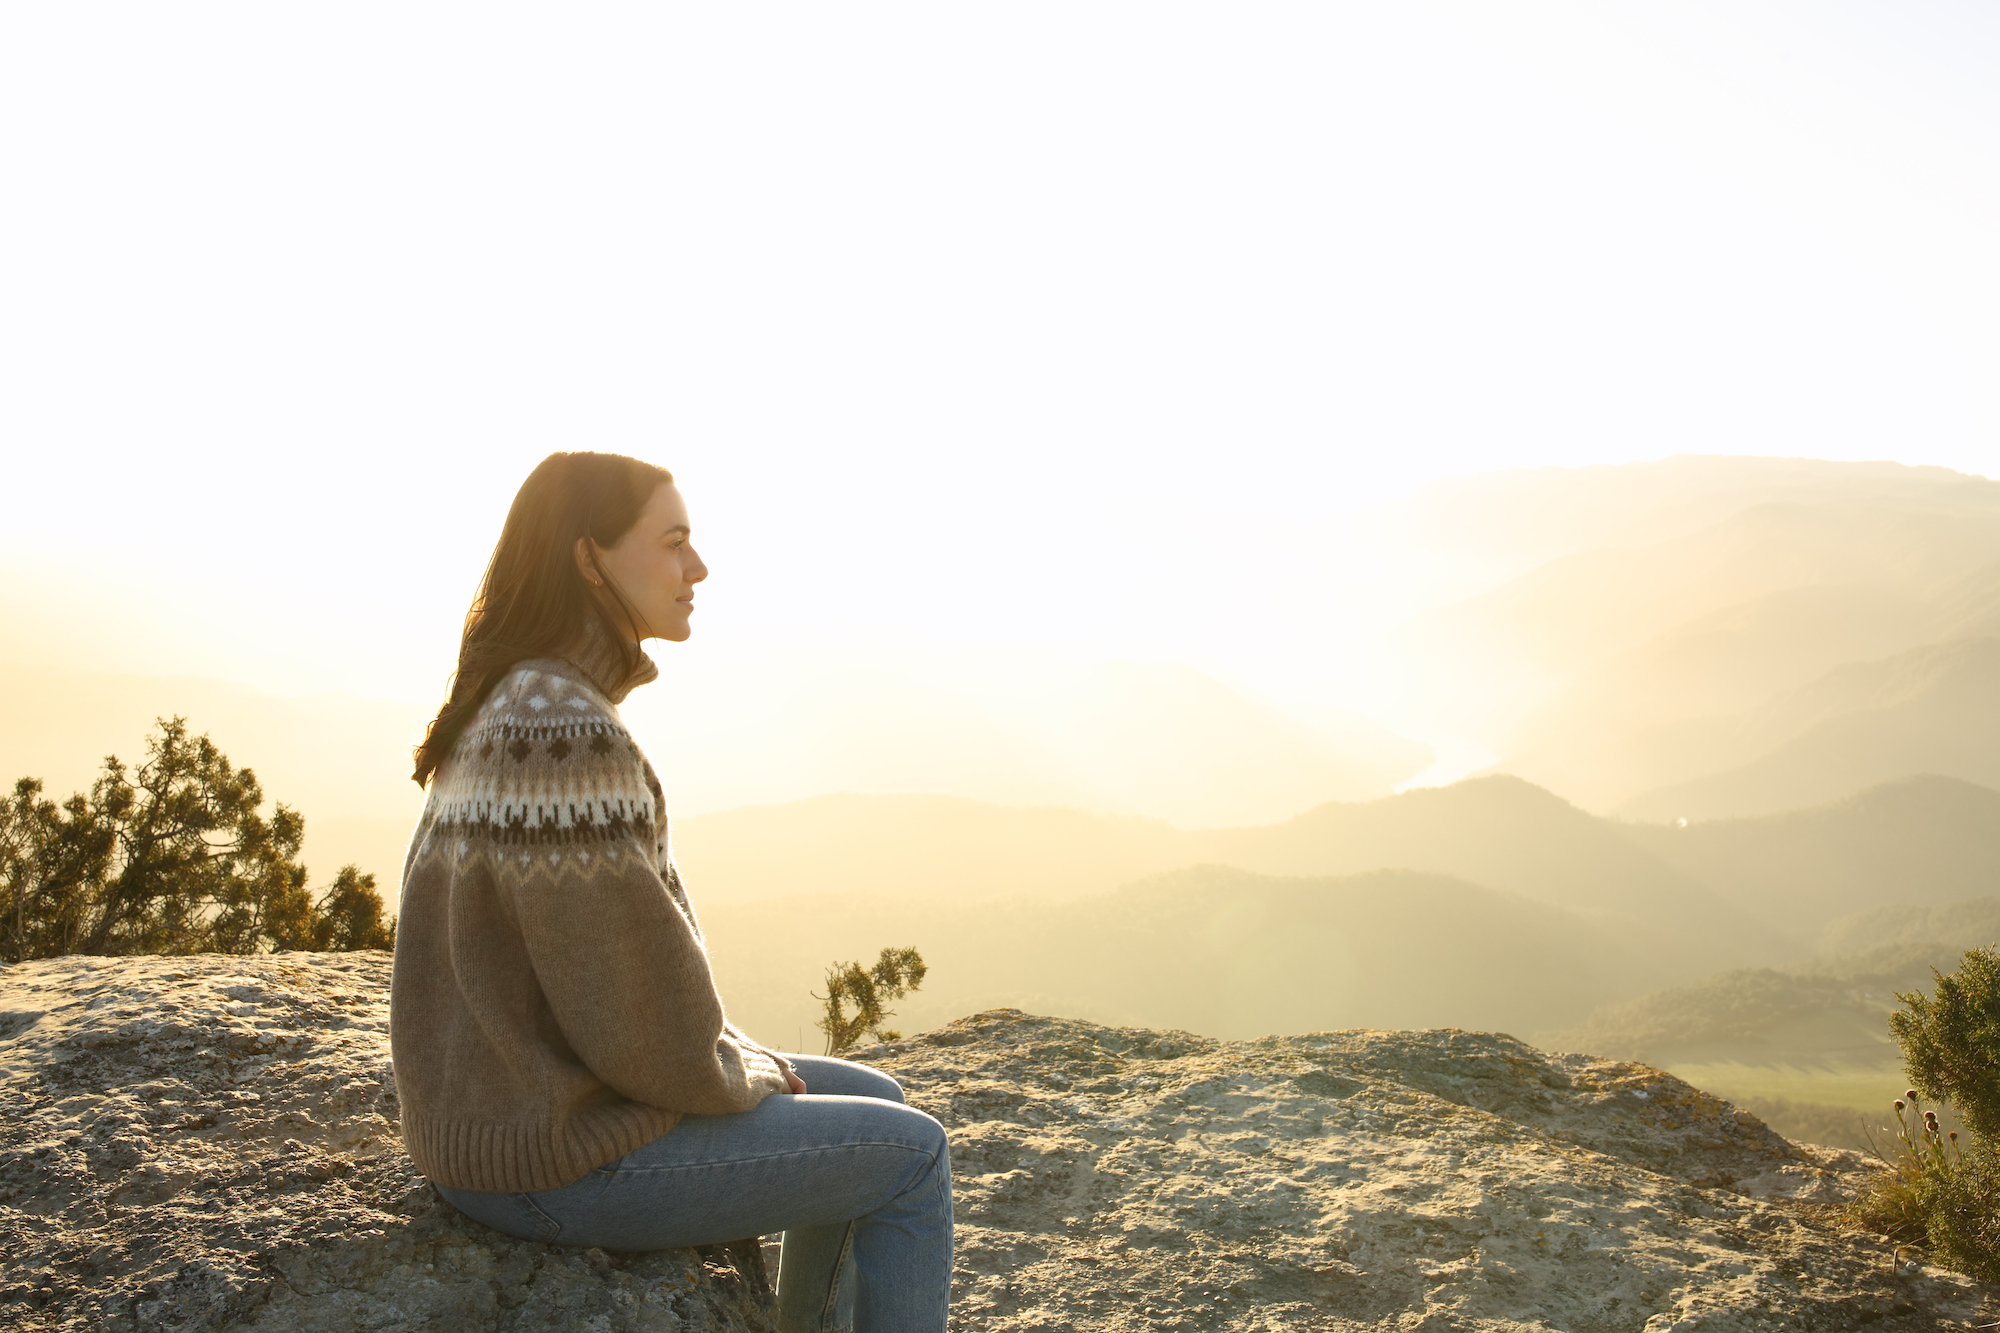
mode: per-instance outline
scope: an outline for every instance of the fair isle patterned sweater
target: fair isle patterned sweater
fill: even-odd
[[[698,927],[671,860],[660,784],[615,711],[630,688],[658,674],[649,659],[634,679],[616,682],[617,659],[600,644],[578,664],[557,658],[522,662],[493,689],[438,771],[406,859],[394,962],[391,1033],[405,1144],[418,1170],[438,1184],[470,1190],[531,1191],[561,1187],[669,1131],[681,1115],[742,1112],[787,1085],[778,1059],[726,1024]]]

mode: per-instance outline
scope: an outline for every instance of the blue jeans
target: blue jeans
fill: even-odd
[[[781,1333],[943,1333],[952,1267],[952,1216],[948,1144],[936,1120],[905,1105],[896,1081],[866,1066],[827,1057],[786,1054],[809,1093],[771,1096],[747,1113],[718,1116],[684,1116],[669,1133],[561,1189],[524,1193],[470,1191],[438,1186],[439,1193],[471,1218],[521,1239],[617,1250],[648,1250],[709,1244],[783,1231],[778,1289]]]

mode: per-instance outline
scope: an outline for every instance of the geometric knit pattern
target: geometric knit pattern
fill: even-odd
[[[546,659],[521,663],[494,688],[441,765],[425,811],[426,836],[420,857],[433,839],[458,840],[457,856],[470,855],[483,840],[511,849],[524,873],[543,859],[551,871],[560,867],[560,853],[533,850],[588,844],[641,842],[653,846],[653,867],[699,936],[699,926],[671,858],[663,791],[657,775],[603,693],[566,659]],[[591,853],[579,853],[587,866]]]

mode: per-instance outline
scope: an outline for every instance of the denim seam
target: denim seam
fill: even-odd
[[[536,1239],[549,1243],[555,1242],[561,1232],[561,1225],[537,1204],[532,1194],[525,1192],[515,1195],[516,1199],[534,1216],[540,1219],[542,1234]]]
[[[843,1276],[854,1271],[852,1256],[853,1243],[856,1223],[850,1220],[844,1227],[842,1244],[838,1258],[835,1264],[820,1322],[822,1333],[851,1333],[851,1330],[836,1329],[834,1321],[841,1290]]]

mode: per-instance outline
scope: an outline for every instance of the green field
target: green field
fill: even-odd
[[[1892,1101],[1903,1094],[1908,1082],[1900,1064],[1861,1065],[1835,1064],[1762,1066],[1732,1063],[1680,1064],[1669,1066],[1668,1071],[1704,1090],[1733,1101],[1749,1099],[1780,1099],[1837,1106],[1889,1116]]]
[[[1789,1139],[1894,1156],[1895,1121],[1892,1103],[1907,1090],[1906,1075],[1899,1063],[1802,1062],[1764,1065],[1736,1062],[1670,1064],[1671,1073],[1761,1118],[1773,1129]],[[1945,1129],[1964,1128],[1948,1107],[1939,1107]]]

